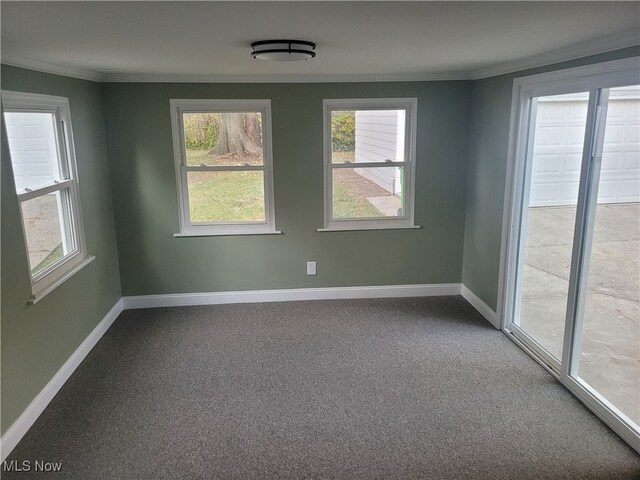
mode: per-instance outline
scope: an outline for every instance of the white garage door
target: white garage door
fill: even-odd
[[[584,137],[587,102],[587,95],[578,94],[539,98],[536,131],[536,147],[534,153],[530,199],[530,206],[574,205],[577,197],[580,167]],[[598,203],[640,202],[640,90],[637,86],[613,91],[608,105],[606,138],[604,145]]]

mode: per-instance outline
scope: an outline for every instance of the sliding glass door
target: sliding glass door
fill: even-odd
[[[514,84],[514,116],[512,121],[511,166],[512,188],[505,212],[507,221],[505,228],[506,244],[502,282],[504,291],[500,311],[504,318],[504,329],[597,414],[640,452],[640,74],[636,63],[629,61],[611,62],[611,72],[605,67],[576,69],[562,73],[517,79]]]
[[[551,363],[558,365],[562,356],[563,342],[569,291],[569,284],[582,156],[587,115],[588,92],[579,92],[572,94],[533,97],[531,109],[527,168],[525,173],[527,188],[523,192],[523,207],[521,225],[521,253],[519,259],[519,284],[517,305],[518,311],[514,318],[514,323],[522,337],[540,349]]]
[[[635,425],[640,425],[640,155],[640,85],[602,90],[603,97],[608,96],[606,114],[603,131],[596,138],[596,153],[592,178],[592,189],[588,203],[586,228],[583,240],[584,254],[580,277],[576,315],[574,354],[570,374],[584,386]]]

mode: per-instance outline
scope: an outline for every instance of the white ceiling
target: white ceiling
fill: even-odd
[[[1,1],[2,62],[102,80],[281,81],[285,80],[316,81],[357,79],[384,80],[451,78],[475,78],[601,52],[640,43],[640,2],[304,2],[12,2]],[[317,58],[305,62],[275,63],[251,59],[249,43],[271,38],[291,38],[317,42]]]

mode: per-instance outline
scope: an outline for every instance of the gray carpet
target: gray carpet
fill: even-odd
[[[96,479],[252,479],[257,478],[416,479],[640,479],[640,457],[503,334],[493,329],[460,297],[321,301],[137,310],[124,312],[66,384],[8,459],[61,461],[64,469],[55,478]],[[42,478],[42,474],[5,474],[3,478]]]

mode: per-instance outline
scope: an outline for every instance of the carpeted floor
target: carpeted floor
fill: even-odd
[[[50,477],[82,479],[252,479],[257,478],[414,479],[640,479],[640,457],[509,339],[491,327],[460,297],[434,298],[319,301],[138,310],[124,312],[66,384],[7,460],[62,461],[62,472]],[[4,473],[3,478],[26,478],[43,475]]]

